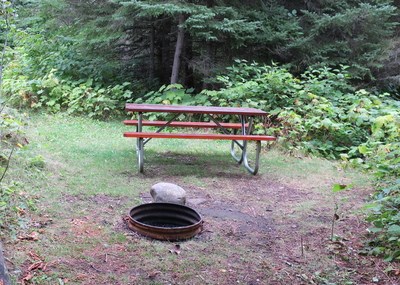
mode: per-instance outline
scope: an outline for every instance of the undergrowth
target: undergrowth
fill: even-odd
[[[33,158],[29,159],[20,155],[26,147],[27,141],[24,135],[23,128],[25,124],[24,116],[20,114],[15,110],[6,107],[2,104],[0,110],[0,178],[0,226],[2,230],[0,232],[0,238],[10,238],[15,239],[20,231],[27,228],[29,221],[29,211],[35,210],[35,202],[36,198],[24,190],[28,186],[22,181],[21,176],[17,177],[10,175],[10,167],[14,168],[16,167],[24,169],[25,173],[31,173],[38,165],[33,162],[39,158]]]

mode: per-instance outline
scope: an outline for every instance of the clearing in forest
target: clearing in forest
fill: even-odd
[[[31,186],[30,194],[39,196],[38,209],[34,214],[25,238],[21,237],[14,243],[5,245],[10,271],[20,284],[253,284],[398,284],[399,280],[385,274],[386,264],[379,259],[362,255],[364,237],[367,233],[362,208],[373,190],[367,176],[353,170],[342,170],[337,163],[316,158],[296,157],[286,155],[276,150],[265,151],[262,155],[259,175],[253,176],[234,163],[229,154],[230,143],[222,141],[155,140],[147,145],[145,174],[138,174],[133,141],[121,136],[128,129],[119,122],[101,122],[61,116],[37,116],[32,119],[28,133],[31,155],[43,155],[45,167],[33,177],[25,178]],[[161,181],[178,184],[186,190],[190,206],[202,214],[205,223],[203,232],[190,240],[177,243],[163,242],[144,238],[129,230],[124,223],[124,217],[133,206],[150,201],[150,186]],[[352,185],[351,189],[335,193],[331,192],[334,184]],[[334,237],[331,241],[332,225]]]

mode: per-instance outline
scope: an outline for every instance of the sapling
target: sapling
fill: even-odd
[[[346,190],[350,189],[350,185],[339,184],[335,184],[332,186],[332,190],[334,197],[334,211],[332,219],[331,230],[331,241],[334,241],[334,231],[335,221],[339,219],[338,211],[339,207],[338,202],[336,198],[336,193]]]

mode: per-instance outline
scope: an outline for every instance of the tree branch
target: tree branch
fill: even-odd
[[[6,167],[0,179],[0,184],[4,178],[9,167],[11,158],[15,149],[15,146],[13,146],[9,154],[7,161]]]

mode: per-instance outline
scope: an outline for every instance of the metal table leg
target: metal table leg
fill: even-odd
[[[243,145],[237,141],[236,140],[232,140],[230,152],[233,158],[240,164],[242,163],[243,157],[242,152],[243,154]],[[211,121],[213,121],[219,128],[224,134],[230,134],[225,127],[222,126],[216,119],[211,116],[210,117]],[[235,144],[238,146],[241,152],[241,153],[240,157],[235,154]],[[237,134],[237,130],[233,130],[234,134]]]
[[[255,175],[258,173],[259,165],[259,157],[261,149],[261,141],[256,141],[256,155],[254,164],[254,168],[251,167],[249,163],[247,155],[248,153],[247,149],[248,145],[248,141],[243,141],[242,156],[241,162],[242,162],[244,166],[251,174]],[[242,131],[242,135],[249,135],[252,133],[253,127],[253,117],[249,117],[249,122],[247,130],[246,129],[246,118],[245,116],[241,116]]]
[[[137,146],[136,150],[138,163],[138,168],[140,173],[143,173],[144,169],[144,138],[138,138],[137,141]],[[138,119],[137,132],[142,132],[142,128],[143,114],[141,113],[138,114]]]
[[[243,162],[244,158],[245,151],[247,146],[247,141],[245,141],[245,140],[241,143],[235,140],[232,140],[231,144],[231,148],[230,152],[232,157],[240,164]],[[244,116],[240,116],[241,126],[241,133],[242,135],[246,135],[248,133],[246,130],[246,117]],[[235,153],[235,144],[239,147],[240,151],[240,156],[237,156]],[[234,132],[235,132],[236,135],[236,129]],[[249,127],[251,128],[250,124]]]
[[[261,141],[256,141],[256,155],[254,164],[254,168],[252,168],[249,164],[247,156],[247,147],[243,152],[243,163],[245,167],[251,174],[255,175],[258,173],[259,165],[259,159],[261,148]]]
[[[232,140],[231,144],[231,148],[230,152],[232,157],[240,164],[242,163],[243,159],[243,145],[238,142],[239,141]],[[235,152],[235,145],[237,145],[240,150],[240,156],[237,156]],[[238,131],[234,130],[234,134],[238,133],[236,132]]]

